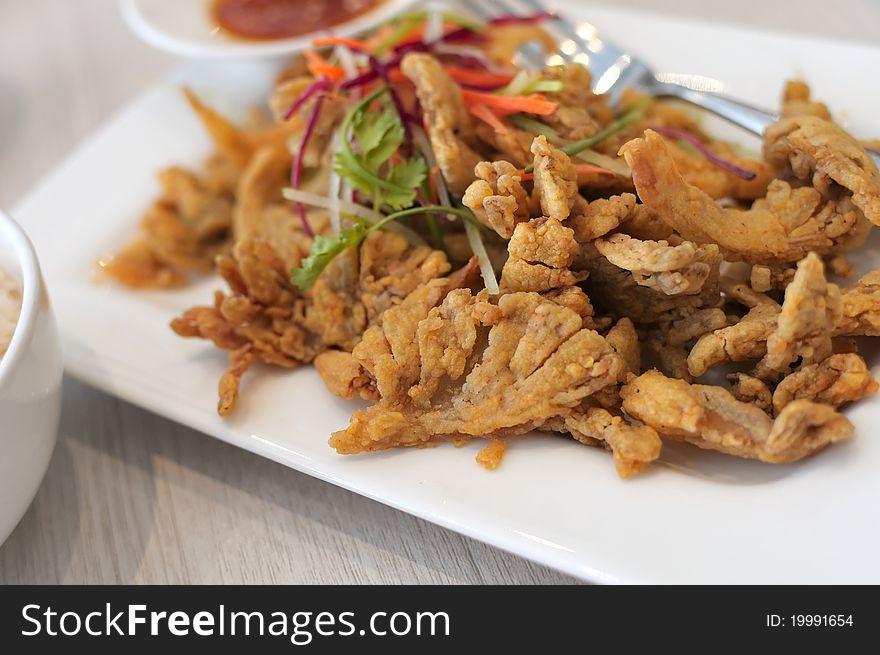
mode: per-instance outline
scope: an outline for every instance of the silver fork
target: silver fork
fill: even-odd
[[[719,82],[701,76],[658,74],[642,61],[605,39],[600,39],[594,26],[586,22],[576,26],[564,18],[546,21],[545,28],[560,40],[559,50],[549,58],[550,63],[577,62],[587,65],[593,76],[593,90],[598,93],[608,93],[614,107],[625,89],[630,88],[652,96],[679,99],[706,110],[760,137],[766,128],[780,118],[778,114],[748,104],[718,92]],[[546,12],[548,8],[539,0],[474,0],[466,6],[484,20],[503,14],[516,14]],[[547,60],[546,54],[527,47],[518,52],[528,66],[542,66]],[[880,153],[867,149],[875,161],[880,167]]]

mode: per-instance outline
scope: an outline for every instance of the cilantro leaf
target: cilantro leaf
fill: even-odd
[[[361,148],[360,157],[368,170],[378,170],[403,143],[404,135],[403,127],[395,114],[388,109],[387,102],[381,111],[370,112],[360,118],[353,126],[353,132]]]
[[[302,260],[300,267],[292,270],[291,283],[303,289],[311,287],[322,272],[336,256],[350,247],[359,245],[366,236],[369,230],[370,225],[360,219],[351,225],[342,228],[339,234],[334,236],[317,235],[312,244],[309,256]]]
[[[405,158],[393,165],[389,165],[390,157],[399,150],[404,141],[405,131],[400,118],[387,100],[376,110],[370,110],[371,104],[387,91],[389,87],[381,87],[360,101],[347,115],[342,126],[342,145],[335,159],[334,170],[349,182],[353,188],[363,192],[376,200],[378,204],[385,204],[395,210],[410,206],[414,203],[417,189],[425,178],[427,165],[422,157]],[[357,140],[359,152],[355,153],[351,145],[351,135]]]
[[[324,270],[335,257],[349,248],[358,246],[370,232],[380,229],[390,222],[404,217],[422,214],[442,213],[456,215],[471,223],[477,224],[470,211],[465,208],[436,206],[413,207],[395,212],[374,223],[369,223],[357,217],[346,215],[354,223],[342,229],[338,235],[334,236],[317,235],[312,243],[309,257],[303,259],[299,268],[292,269],[290,282],[304,290],[312,286]]]

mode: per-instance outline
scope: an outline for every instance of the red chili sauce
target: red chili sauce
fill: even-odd
[[[360,16],[380,4],[385,0],[213,0],[212,15],[214,22],[225,32],[236,37],[252,40],[268,40],[288,38],[326,29]]]

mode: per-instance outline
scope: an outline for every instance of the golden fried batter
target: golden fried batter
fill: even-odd
[[[422,445],[434,441],[476,437],[507,436],[528,432],[552,418],[569,414],[583,399],[618,380],[624,362],[598,333],[583,326],[583,319],[575,312],[533,293],[509,293],[501,296],[495,306],[484,292],[475,296],[465,289],[450,292],[440,305],[428,311],[415,329],[420,338],[405,343],[415,351],[396,367],[388,365],[394,349],[388,318],[383,320],[383,334],[375,328],[354,351],[378,352],[378,357],[364,358],[365,368],[376,377],[382,400],[365,411],[354,413],[350,427],[333,435],[330,444],[340,453],[372,451],[393,447]],[[407,321],[407,334],[412,334],[411,323]],[[438,380],[434,371],[443,371]],[[410,303],[409,297],[399,308]]]
[[[587,445],[603,445],[612,452],[615,465],[620,477],[627,478],[644,470],[650,463],[659,457],[662,443],[659,436],[655,430],[647,425],[635,426],[630,424],[621,416],[599,407],[587,407],[582,410],[576,410],[564,418],[551,421],[554,431],[567,431],[577,440]]]
[[[569,157],[559,149],[551,145],[543,135],[538,135],[533,141],[531,150],[534,155],[534,184],[535,192],[539,197],[542,210],[545,216],[562,221],[568,218],[579,197],[576,170]]]
[[[443,254],[426,247],[410,248],[401,235],[378,232],[369,235],[359,252],[353,249],[334,260],[310,290],[304,293],[289,282],[287,268],[274,249],[267,242],[255,239],[239,241],[232,256],[222,256],[218,261],[218,270],[233,292],[228,296],[218,292],[213,307],[193,307],[171,322],[171,327],[178,335],[211,339],[217,347],[233,352],[230,368],[223,378],[219,410],[223,415],[232,410],[237,394],[240,377],[251,363],[258,359],[268,364],[289,368],[312,361],[317,354],[329,348],[351,349],[357,344],[365,329],[379,318],[384,310],[398,303],[413,290],[448,271],[450,267]],[[335,380],[328,384],[337,389],[344,383]],[[353,389],[365,388],[363,384],[349,382]]]
[[[422,53],[410,53],[405,56],[401,63],[401,70],[413,83],[424,114],[425,127],[438,165],[451,191],[460,197],[474,178],[474,169],[483,158],[469,144],[474,138],[474,131],[470,116],[464,104],[460,88],[448,75],[437,60],[430,55]]]
[[[815,116],[800,115],[782,119],[765,130],[764,155],[770,163],[781,168],[787,166],[796,179],[810,182],[822,193],[828,195],[833,185],[838,185],[852,194],[852,201],[874,225],[880,225],[880,172],[875,162],[855,139],[834,123]]]
[[[471,183],[465,191],[462,201],[465,206],[469,207],[480,222],[494,230],[505,239],[511,239],[516,224],[529,220],[529,201],[527,193],[521,184],[521,179],[516,168],[508,162],[501,160],[493,163],[481,161],[476,167],[474,173],[478,179]]]
[[[582,245],[583,264],[589,273],[587,280],[587,289],[591,299],[599,305],[601,310],[619,316],[627,316],[637,323],[652,323],[679,319],[690,315],[703,308],[717,306],[720,302],[719,271],[720,258],[715,252],[715,260],[711,266],[707,276],[695,293],[684,295],[669,295],[654,286],[644,286],[639,284],[633,272],[615,265],[599,252],[594,244],[587,243]],[[673,277],[670,289],[674,290],[678,284]]]
[[[839,288],[826,282],[823,263],[813,252],[799,263],[793,281],[786,289],[785,298],[774,329],[767,339],[767,353],[756,367],[756,376],[762,379],[783,373],[797,357],[805,364],[812,364],[824,359],[832,353],[831,337],[842,315],[842,306]]]
[[[691,295],[699,293],[712,273],[717,271],[721,260],[717,245],[697,246],[691,242],[685,241],[673,247],[666,240],[656,241],[635,239],[625,234],[615,234],[606,239],[597,239],[594,244],[598,251],[617,267],[631,271],[636,284],[655,289],[668,296]]]
[[[508,245],[509,257],[503,268],[500,283],[502,290],[509,291],[526,291],[543,292],[572,285],[587,276],[568,270],[579,247],[575,239],[573,230],[564,226],[558,219],[542,217],[527,222],[517,224],[512,237]]]
[[[760,409],[766,412],[770,411],[772,407],[772,394],[769,388],[765,382],[755,377],[749,375],[745,373],[740,372],[728,374],[727,378],[731,383],[730,393],[739,401],[753,404]]]
[[[854,402],[877,392],[878,384],[871,374],[862,358],[854,353],[832,355],[820,363],[805,365],[783,379],[775,389],[772,399],[774,412],[778,414],[790,403],[799,399],[805,399],[837,407],[848,402]]]
[[[774,421],[763,411],[754,405],[737,400],[731,393],[721,387],[689,384],[685,381],[668,378],[656,371],[648,371],[622,388],[623,406],[627,413],[657,430],[662,436],[687,441],[697,446],[741,457],[772,463],[789,463],[814,453],[828,445],[852,437],[853,427],[849,420],[829,406],[805,400],[796,400],[788,404]]]
[[[729,261],[741,260],[760,264],[783,263],[800,259],[811,250],[821,254],[852,245],[851,238],[864,238],[864,216],[850,196],[841,193],[825,199],[818,190],[811,187],[793,187],[788,182],[777,179],[770,183],[766,197],[756,200],[750,209],[723,208],[707,194],[684,180],[678,170],[663,139],[653,131],[648,130],[643,138],[628,142],[621,150],[633,170],[633,179],[641,200],[684,238],[699,244],[718,244]]]

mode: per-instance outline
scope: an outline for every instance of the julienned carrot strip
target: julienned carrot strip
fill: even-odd
[[[498,73],[490,73],[483,71],[452,66],[444,66],[444,70],[456,81],[461,83],[478,85],[493,86],[502,86],[508,84],[513,79],[513,75]]]
[[[588,165],[575,165],[575,170],[577,175],[597,174],[616,175],[616,173],[607,169]],[[523,181],[534,179],[534,172],[526,173],[519,171],[517,173]]]
[[[392,68],[388,70],[388,76],[390,81],[395,83],[404,81],[408,79],[400,68]]]
[[[337,82],[345,79],[345,70],[341,67],[333,66],[324,60],[320,55],[315,52],[307,49],[304,53],[306,60],[307,66],[311,74],[315,77],[326,76],[332,81]]]
[[[356,50],[363,50],[370,51],[372,47],[368,43],[352,38],[337,37],[333,36],[329,36],[327,37],[321,37],[313,39],[312,44],[315,47],[321,47],[341,45]]]
[[[476,117],[482,120],[493,128],[496,133],[504,135],[508,134],[509,130],[502,120],[491,111],[486,105],[481,104],[469,105],[469,112]]]
[[[505,96],[469,90],[462,90],[464,100],[467,105],[483,104],[489,108],[497,115],[505,115],[522,112],[540,115],[550,115],[557,109],[558,103],[546,100],[542,97],[533,95],[528,97],[522,96]]]

